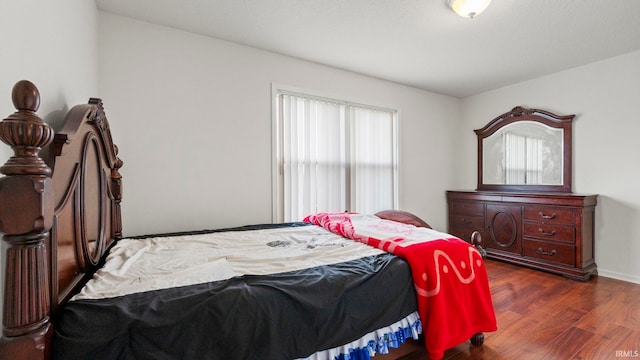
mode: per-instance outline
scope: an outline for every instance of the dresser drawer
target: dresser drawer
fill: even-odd
[[[471,234],[475,231],[480,231],[480,229],[474,229],[462,227],[451,226],[449,232],[453,235],[465,241],[470,243],[471,241]],[[481,231],[481,237],[483,241],[486,240],[484,236]]]
[[[534,258],[556,263],[574,266],[575,253],[574,246],[535,240],[524,239],[524,255],[528,257]]]
[[[532,221],[541,222],[547,224],[558,224],[575,225],[575,210],[568,208],[551,207],[543,206],[536,206],[526,205],[524,213],[524,221]]]
[[[545,240],[549,240],[565,242],[573,244],[575,243],[575,227],[570,226],[550,225],[539,223],[524,223],[524,237],[533,237]]]
[[[451,227],[461,227],[470,228],[476,230],[480,230],[484,228],[484,217],[480,216],[476,216],[462,215],[456,214],[451,217]]]
[[[451,203],[451,212],[458,215],[467,215],[484,216],[484,203],[474,202],[455,201]]]

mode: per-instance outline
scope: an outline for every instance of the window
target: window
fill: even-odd
[[[275,156],[275,222],[299,221],[307,215],[318,212],[354,211],[364,213],[372,213],[385,209],[397,208],[397,111],[276,89],[275,95],[274,132]]]

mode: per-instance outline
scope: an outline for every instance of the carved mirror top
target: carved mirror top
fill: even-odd
[[[561,116],[542,110],[515,107],[511,111],[498,116],[481,129],[474,130],[478,139],[478,190],[505,191],[559,192],[571,192],[572,146],[572,122],[575,115]]]

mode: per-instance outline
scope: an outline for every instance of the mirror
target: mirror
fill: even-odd
[[[509,112],[498,116],[481,129],[474,130],[478,138],[478,190],[560,192],[571,192],[571,126],[574,115],[560,116],[542,110],[517,107]]]

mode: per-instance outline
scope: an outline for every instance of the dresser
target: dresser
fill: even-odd
[[[597,195],[584,195],[569,193],[521,193],[481,191],[447,191],[449,233],[468,241],[473,231],[480,232],[488,257],[526,266],[559,274],[571,279],[583,281],[588,280],[596,271],[596,265],[594,261],[594,224]]]

